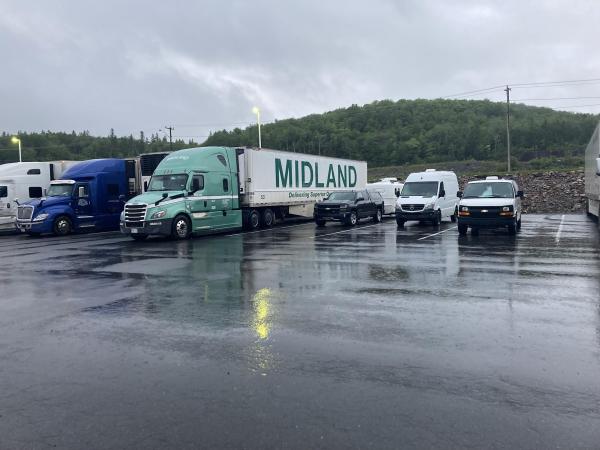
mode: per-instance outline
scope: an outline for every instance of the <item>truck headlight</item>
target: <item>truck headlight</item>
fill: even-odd
[[[346,204],[342,204],[339,209],[342,210],[344,210],[348,208],[348,205]]]
[[[151,219],[159,219],[165,216],[166,214],[166,210],[160,210],[152,214]]]
[[[120,221],[124,221],[125,219],[125,213],[123,210],[120,215]]]
[[[466,206],[461,206],[460,210],[466,212],[470,211],[468,210],[470,209]]]
[[[430,203],[430,204],[425,205],[424,210],[433,210],[434,208],[434,203]]]
[[[41,221],[45,220],[48,216],[48,214],[46,213],[43,213],[36,215],[33,221]]]
[[[512,211],[512,206],[504,206],[502,209],[503,212],[507,212]]]

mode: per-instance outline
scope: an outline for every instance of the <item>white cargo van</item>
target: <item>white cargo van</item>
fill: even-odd
[[[54,162],[19,162],[0,165],[0,228],[13,228],[16,215],[17,207],[16,200],[23,202],[38,198],[45,196],[47,188],[52,180],[59,178],[66,169],[77,162],[69,161],[58,161]]]
[[[403,187],[403,183],[398,182],[397,178],[384,178],[377,182],[367,184],[366,187],[367,191],[372,192],[378,192],[382,197],[384,201],[384,209],[383,214],[387,215],[395,213],[395,208],[397,197]]]
[[[395,215],[398,226],[403,227],[406,221],[414,220],[421,221],[430,221],[437,226],[442,220],[449,218],[452,222],[456,221],[458,200],[457,194],[458,190],[458,180],[455,172],[445,171],[438,171],[434,169],[428,169],[424,172],[412,173],[407,177],[396,202]]]

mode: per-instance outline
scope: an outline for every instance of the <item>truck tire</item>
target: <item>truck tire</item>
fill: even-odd
[[[458,231],[459,235],[464,236],[467,234],[468,226],[466,225],[459,224],[458,227]]]
[[[453,223],[457,221],[458,212],[459,211],[455,208],[454,214],[450,216],[451,223],[452,221]]]
[[[509,235],[514,235],[516,234],[517,226],[516,219],[515,222],[507,226]]]
[[[260,220],[261,218],[261,226],[267,228],[269,228],[273,226],[275,218],[273,211],[269,208],[265,208],[267,209],[262,210]]]
[[[346,225],[350,225],[352,227],[358,223],[358,213],[357,215],[356,211],[350,211],[350,214],[346,220]]]
[[[69,234],[73,231],[72,223],[69,217],[64,215],[61,215],[54,220],[53,229],[53,234],[59,236],[65,236]]]
[[[246,228],[249,230],[255,230],[259,228],[260,224],[260,216],[259,212],[255,209],[254,209],[249,212],[249,213],[247,217],[246,224]]]
[[[180,240],[188,239],[191,235],[191,224],[190,219],[185,215],[181,214],[177,216],[173,221],[172,228],[172,232],[171,234],[173,238]]]
[[[147,239],[148,237],[148,235],[146,234],[131,234],[131,237],[136,241],[143,241]]]
[[[471,234],[474,236],[478,236],[479,234],[479,229],[477,228],[471,228]]]
[[[519,231],[521,230],[522,218],[523,217],[520,217],[517,222],[516,226],[516,230]]]
[[[380,223],[382,220],[382,210],[379,208],[378,207],[376,213],[373,217],[373,221],[376,223]]]
[[[396,222],[398,227],[404,227],[405,223],[405,220],[398,218],[396,218]]]
[[[432,220],[432,224],[435,226],[439,226],[441,222],[442,219],[441,212],[442,211],[438,210],[435,215],[434,219]]]
[[[324,227],[326,225],[326,221],[324,220],[320,220],[318,219],[314,222],[316,222],[317,227]]]

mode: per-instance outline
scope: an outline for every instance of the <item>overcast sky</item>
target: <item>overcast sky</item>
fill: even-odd
[[[107,135],[111,127],[119,135],[155,132],[173,124],[176,136],[194,136],[200,142],[209,130],[244,126],[253,121],[252,106],[260,106],[264,121],[294,117],[382,99],[432,98],[505,84],[600,78],[600,8],[597,0],[544,1],[354,0],[198,0],[194,1],[56,0],[1,0],[0,5],[0,130],[12,132],[19,130],[89,130],[92,134]],[[574,111],[600,112],[600,82],[575,85],[513,89],[514,99],[580,97],[598,98],[559,100],[526,100],[531,104],[565,107]],[[473,98],[503,99],[505,94],[499,89]]]

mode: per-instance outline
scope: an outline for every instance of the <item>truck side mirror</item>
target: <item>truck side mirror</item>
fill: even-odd
[[[524,192],[522,190],[518,190],[520,191],[517,191],[517,197],[523,198],[524,196]]]
[[[461,191],[457,191],[457,196],[458,198],[462,198],[463,196],[463,192]]]
[[[168,197],[168,194],[166,193],[162,193],[162,198],[164,199]]]
[[[596,175],[600,176],[600,158],[596,158]]]
[[[441,190],[440,193],[439,197],[442,198],[444,198],[446,194],[445,191],[446,190]]]
[[[14,202],[18,207],[20,205],[17,197],[16,199],[15,197]]]
[[[400,193],[399,189],[395,189],[395,195],[397,198],[400,197]]]
[[[78,189],[78,197],[82,198],[85,197],[86,197],[86,191],[84,186],[79,186]]]

